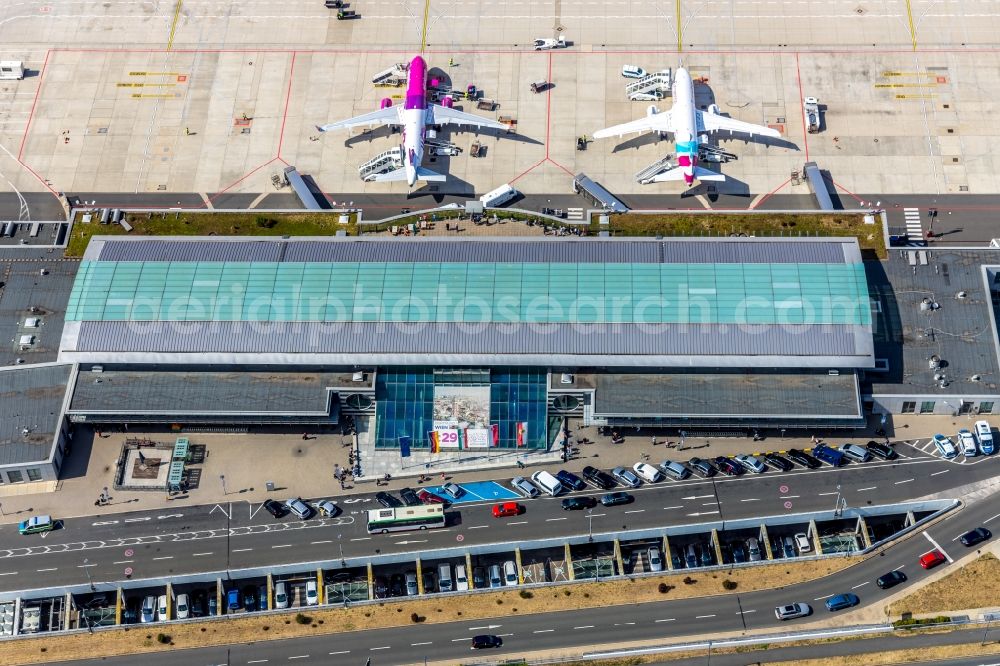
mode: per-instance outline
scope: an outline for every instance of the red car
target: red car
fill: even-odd
[[[919,562],[922,568],[926,569],[930,569],[947,561],[944,555],[936,549],[923,554],[919,559]]]
[[[505,502],[505,503],[494,505],[492,509],[493,516],[497,518],[512,516],[517,516],[522,512],[523,508],[521,505],[515,502]]]
[[[425,504],[446,504],[445,500],[439,496],[425,489],[421,489],[417,492],[417,496],[420,501]]]

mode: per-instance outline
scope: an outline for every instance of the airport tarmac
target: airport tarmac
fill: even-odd
[[[635,63],[651,71],[683,63],[701,83],[695,86],[699,105],[717,104],[722,114],[778,128],[783,138],[769,145],[739,140],[719,143],[739,159],[720,168],[730,179],[719,188],[722,195],[809,195],[808,185],[792,177],[808,159],[819,162],[845,197],[857,192],[1000,194],[994,155],[1000,147],[992,92],[1000,81],[999,52],[969,45],[993,43],[999,12],[993,2],[899,3],[870,8],[847,2],[688,2],[662,14],[656,3],[390,2],[359,0],[353,8],[364,18],[338,22],[319,0],[275,3],[223,1],[85,2],[56,6],[32,0],[0,8],[0,57],[24,59],[31,72],[25,80],[0,83],[0,192],[200,193],[201,205],[212,206],[221,197],[277,193],[270,178],[292,163],[328,193],[405,194],[405,184],[363,183],[357,167],[399,142],[389,131],[318,134],[314,125],[377,109],[382,98],[400,99],[403,89],[375,89],[370,77],[422,49],[435,76],[461,90],[473,82],[500,106],[479,114],[516,119],[514,133],[445,133],[464,152],[426,165],[450,174],[448,183],[429,186],[425,193],[469,195],[510,182],[527,195],[570,192],[571,175],[582,171],[615,193],[680,195],[683,184],[638,185],[633,175],[670,152],[671,144],[652,136],[590,142],[586,151],[576,150],[576,137],[645,115],[649,102],[628,102],[620,66]],[[822,132],[806,134],[801,106],[803,96],[817,96],[824,108]],[[545,53],[528,50],[531,37],[565,34],[571,47]],[[533,94],[528,85],[540,79],[553,82],[548,92]],[[471,158],[469,149],[476,140],[488,147],[485,158]],[[129,39],[109,44],[112,33]]]

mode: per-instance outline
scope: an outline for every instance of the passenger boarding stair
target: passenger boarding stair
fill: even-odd
[[[397,87],[402,85],[406,82],[409,68],[408,63],[397,63],[391,67],[380,72],[372,78],[372,83],[378,87]]]
[[[359,175],[363,181],[368,182],[374,181],[378,175],[390,172],[403,167],[403,155],[401,146],[397,146],[378,155],[359,167]]]
[[[626,86],[626,96],[633,101],[653,101],[660,100],[670,94],[672,75],[672,70],[668,68],[648,75]]]
[[[649,184],[653,182],[653,178],[663,172],[674,168],[674,164],[670,161],[675,157],[671,154],[668,155],[648,166],[639,172],[635,174],[635,180],[641,184]]]

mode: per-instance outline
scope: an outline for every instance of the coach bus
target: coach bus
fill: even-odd
[[[387,533],[391,531],[404,531],[416,529],[424,529],[445,527],[446,522],[443,505],[427,505],[414,507],[386,508],[369,510],[367,528],[369,533]]]

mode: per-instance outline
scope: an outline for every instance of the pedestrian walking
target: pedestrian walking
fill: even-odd
[[[308,440],[309,438],[309,437],[308,433],[303,433],[302,436],[302,440]]]
[[[185,127],[185,133],[188,137],[191,134],[189,128],[187,127]]]
[[[442,482],[446,480],[446,475],[445,473],[441,473],[440,477]]]
[[[657,438],[654,434],[651,439],[652,445],[655,446],[658,444],[657,439]]]
[[[453,67],[455,64],[454,60],[453,58],[449,58],[449,67]]]

